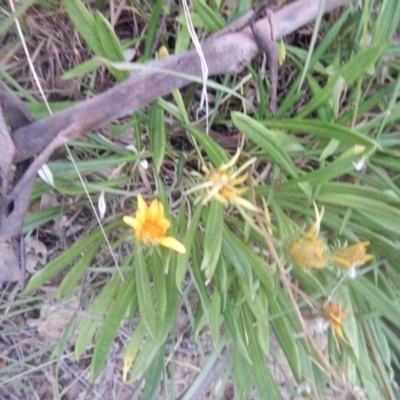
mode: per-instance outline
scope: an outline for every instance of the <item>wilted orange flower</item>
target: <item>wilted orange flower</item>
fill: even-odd
[[[340,304],[332,302],[325,306],[323,310],[323,317],[331,323],[334,330],[343,340],[345,340],[343,334],[341,326],[345,320],[347,316],[347,311],[342,308]]]
[[[296,264],[301,267],[307,267],[316,269],[320,269],[325,267],[329,259],[324,253],[327,248],[325,244],[318,240],[318,236],[320,228],[320,224],[324,213],[324,207],[321,208],[320,214],[315,204],[314,205],[316,216],[316,221],[305,234],[294,241],[289,247],[289,253]]]
[[[240,174],[250,165],[256,161],[256,159],[252,158],[242,165],[239,169],[232,173],[226,172],[235,165],[240,155],[240,149],[238,149],[234,157],[227,163],[222,165],[214,171],[210,171],[206,166],[202,166],[202,171],[205,173],[206,181],[199,185],[186,191],[186,195],[200,189],[207,189],[207,194],[202,201],[202,204],[206,204],[213,198],[225,205],[231,202],[244,207],[252,211],[257,211],[257,208],[250,202],[242,197],[240,196],[249,189],[245,188],[236,188],[248,178],[248,172],[239,177]]]
[[[363,265],[373,258],[373,254],[366,254],[366,248],[369,244],[369,241],[365,241],[347,247],[341,250],[332,257],[333,261],[346,268],[350,268],[359,267]]]
[[[124,222],[135,230],[135,235],[136,239],[152,246],[159,245],[169,248],[179,253],[184,254],[186,250],[183,244],[176,239],[170,236],[165,236],[165,234],[171,225],[170,221],[164,218],[164,214],[163,205],[155,198],[148,207],[140,194],[138,196],[138,209],[134,217],[130,216],[124,216],[123,218]]]

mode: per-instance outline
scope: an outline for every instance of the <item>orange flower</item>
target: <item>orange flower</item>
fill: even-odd
[[[345,320],[347,316],[347,311],[342,308],[340,304],[332,302],[325,306],[323,310],[323,317],[331,323],[334,330],[344,341],[344,337],[341,326]]]
[[[369,241],[365,241],[347,247],[341,250],[332,257],[331,259],[338,264],[346,268],[351,269],[349,268],[359,267],[371,260],[375,256],[366,253],[366,248],[369,244]]]
[[[307,267],[317,269],[324,268],[329,260],[329,258],[323,254],[327,248],[325,244],[318,240],[318,236],[320,228],[320,224],[324,213],[324,207],[321,208],[320,214],[315,204],[314,205],[316,216],[316,221],[305,234],[294,241],[289,247],[289,253],[296,264],[301,267]]]
[[[184,245],[174,238],[169,236],[165,236],[166,231],[168,230],[171,224],[170,221],[164,218],[164,212],[162,203],[155,199],[152,202],[148,207],[140,194],[138,196],[138,210],[135,215],[135,217],[127,216],[123,217],[124,222],[135,230],[135,235],[136,239],[152,246],[161,245],[182,254],[186,252]]]

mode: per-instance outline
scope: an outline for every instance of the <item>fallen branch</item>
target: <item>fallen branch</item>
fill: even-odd
[[[19,129],[12,134],[16,150],[14,162],[17,163],[39,153],[59,132],[64,131],[68,126],[75,125],[75,131],[71,133],[70,139],[74,139],[84,135],[101,125],[121,117],[129,115],[141,107],[157,99],[170,93],[175,89],[188,85],[190,81],[172,75],[151,71],[141,71],[133,74],[130,78],[107,91],[91,99],[51,116]],[[203,47],[203,51],[209,70],[209,75],[232,74],[237,73],[243,69],[258,52],[258,48],[249,27],[239,32],[226,33],[206,42]],[[299,0],[280,9],[274,13],[274,38],[278,39],[285,36],[312,21],[316,18],[320,4],[320,0]],[[199,58],[194,50],[184,53],[148,63],[149,69],[153,68],[169,70],[201,77],[201,67]],[[353,0],[326,0],[325,7],[325,13],[336,8],[351,3]],[[260,32],[264,32],[267,38],[271,36],[271,28],[267,17],[258,21],[255,25]]]

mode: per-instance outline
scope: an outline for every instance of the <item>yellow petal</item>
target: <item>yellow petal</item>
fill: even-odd
[[[138,212],[143,213],[143,212],[147,212],[148,208],[148,207],[141,195],[142,194],[138,194],[137,198],[138,200]]]
[[[250,202],[234,193],[230,192],[228,193],[224,193],[225,197],[229,198],[233,202],[236,204],[240,205],[252,211],[257,212],[257,208]]]
[[[240,155],[240,148],[238,148],[234,156],[228,163],[224,164],[221,165],[218,169],[218,171],[223,172],[232,167],[237,161]]]
[[[124,222],[131,227],[136,230],[140,230],[142,226],[142,225],[136,218],[129,216],[124,216],[123,219]]]
[[[157,222],[160,227],[164,232],[164,233],[170,228],[171,224],[172,223],[168,220],[163,218],[163,219],[157,221]]]
[[[369,241],[365,241],[347,247],[338,252],[332,259],[337,263],[346,268],[359,267],[363,265],[375,257],[371,254],[366,254],[366,248],[369,244]]]
[[[341,339],[345,340],[344,337],[341,326],[339,323],[335,322],[332,321],[332,326],[335,331],[341,338]]]
[[[328,262],[328,258],[322,255],[326,248],[324,244],[320,242],[316,239],[311,239],[307,237],[303,236],[298,239],[289,246],[289,252],[296,264],[301,267],[307,267],[316,269],[320,269],[325,267]]]
[[[160,244],[165,247],[169,248],[181,254],[185,254],[186,252],[186,250],[183,244],[181,243],[176,239],[172,237],[164,237],[160,239]]]
[[[248,177],[248,173],[246,173],[241,176],[235,179],[230,180],[229,184],[232,186],[236,186],[239,185],[245,181]]]
[[[163,207],[161,203],[158,200],[154,199],[151,203],[149,209],[148,216],[149,220],[154,221],[158,220],[159,218],[160,208],[161,210],[161,219],[163,216]]]
[[[314,207],[316,216],[316,220],[315,222],[310,228],[305,235],[305,237],[310,238],[314,238],[316,239],[319,233],[320,227],[321,222],[323,217],[324,212],[324,208],[322,205],[320,213],[315,203],[314,202]]]

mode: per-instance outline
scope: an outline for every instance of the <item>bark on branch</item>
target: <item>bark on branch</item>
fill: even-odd
[[[39,153],[59,132],[64,131],[71,125],[75,125],[75,130],[71,134],[70,140],[82,136],[101,125],[121,117],[127,116],[136,110],[160,97],[167,95],[175,89],[180,88],[191,83],[190,81],[167,74],[149,71],[136,72],[128,79],[109,90],[89,100],[68,109],[19,129],[12,134],[16,150],[14,162],[18,163]],[[230,74],[237,73],[245,67],[258,51],[257,45],[248,27],[240,32],[228,33],[206,42],[203,47],[203,52],[209,68],[209,75]],[[280,9],[274,13],[274,37],[278,39],[294,31],[315,19],[320,5],[320,0],[298,0]],[[149,63],[149,67],[171,70],[201,77],[201,68],[198,54],[193,50],[188,52]],[[354,0],[326,0],[324,12],[328,12],[343,5],[349,4]],[[256,23],[257,27],[268,36],[271,29],[268,19],[264,18]]]

